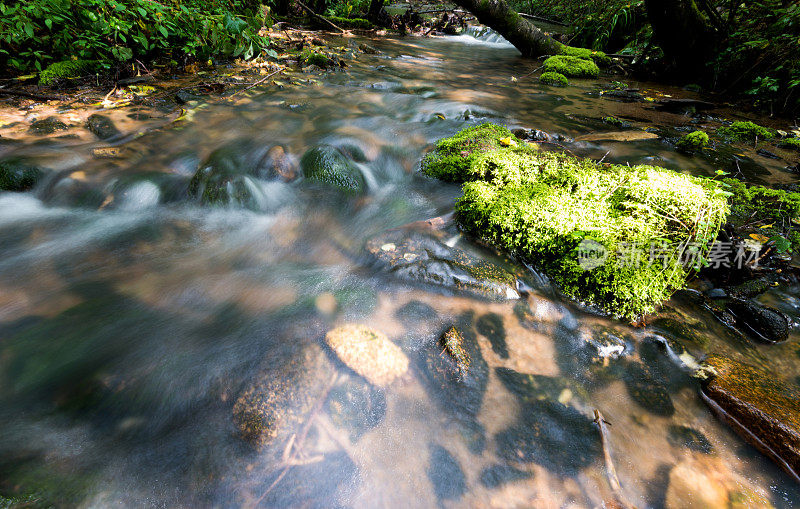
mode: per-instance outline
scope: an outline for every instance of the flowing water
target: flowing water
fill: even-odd
[[[607,115],[625,117],[664,136],[678,136],[681,127],[714,120],[654,110],[650,104],[616,102],[600,97],[592,80],[559,90],[538,85],[528,74],[534,66],[503,41],[464,37],[372,40],[380,55],[362,55],[342,71],[328,72],[310,84],[269,90],[239,100],[198,106],[181,122],[136,110],[120,128],[134,134],[116,143],[121,155],[110,159],[90,155],[101,144],[85,136],[0,143],[1,156],[22,156],[57,170],[31,193],[0,193],[0,494],[20,494],[69,506],[200,506],[405,507],[409,506],[594,507],[613,502],[592,411],[598,408],[609,422],[609,448],[626,497],[639,507],[665,505],[671,471],[699,481],[690,491],[788,507],[800,500],[792,480],[718,421],[699,398],[696,383],[672,346],[679,343],[695,357],[717,351],[769,367],[792,384],[799,373],[795,333],[783,346],[757,346],[735,336],[685,294],[669,302],[662,321],[640,330],[592,313],[561,298],[530,270],[491,254],[450,230],[446,242],[523,274],[531,295],[492,302],[442,287],[415,285],[392,275],[364,254],[364,242],[388,229],[449,213],[460,189],[416,174],[420,158],[432,142],[471,124],[488,121],[574,136],[614,130],[597,119]],[[412,358],[412,370],[385,390],[352,404],[357,414],[370,405],[368,424],[344,424],[330,399],[318,406],[314,421],[292,421],[273,444],[259,450],[240,438],[231,415],[236,398],[260,372],[278,380],[286,366],[317,346],[328,328],[347,323],[365,323],[385,333]],[[248,160],[279,144],[294,158],[320,142],[359,153],[369,192],[359,198],[304,183],[244,179],[251,198],[246,206],[208,207],[188,198],[186,189],[193,172],[215,150],[224,147]],[[686,157],[659,138],[628,142],[564,141],[572,152],[616,162],[652,163],[707,176],[722,167],[757,182],[788,182],[785,164],[749,152]],[[475,323],[485,373],[476,409],[466,410],[428,383],[417,357],[448,323]],[[798,288],[775,288],[763,300],[797,318]],[[287,467],[282,454],[293,432],[303,436],[299,465]],[[363,392],[359,379],[331,357],[338,387],[348,384]],[[685,92],[651,84],[629,84],[654,97]]]

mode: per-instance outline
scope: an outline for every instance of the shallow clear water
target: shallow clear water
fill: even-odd
[[[416,175],[419,159],[432,142],[470,124],[489,121],[574,136],[609,128],[596,120],[606,115],[623,116],[672,136],[693,121],[689,116],[655,111],[648,105],[614,102],[597,96],[592,80],[560,90],[542,86],[526,75],[535,67],[501,42],[481,44],[465,37],[368,41],[383,53],[361,56],[343,71],[327,73],[314,83],[195,108],[189,122],[138,124],[144,134],[123,139],[124,157],[110,160],[89,155],[99,144],[84,138],[2,145],[0,156],[26,155],[60,171],[31,193],[0,195],[0,494],[29,494],[71,506],[372,506],[595,507],[613,501],[591,412],[598,408],[609,422],[611,452],[626,496],[639,507],[665,505],[670,472],[677,464],[709,479],[700,490],[756,494],[782,508],[800,501],[793,481],[717,421],[700,399],[688,369],[662,345],[675,340],[697,357],[708,352],[725,353],[770,367],[789,381],[797,377],[795,335],[781,346],[755,346],[737,339],[687,295],[669,302],[667,313],[686,328],[653,325],[639,330],[593,314],[561,299],[533,273],[524,277],[532,296],[493,303],[447,290],[410,285],[373,264],[362,248],[366,240],[388,229],[449,213],[460,190]],[[352,322],[365,323],[386,333],[412,357],[412,371],[385,391],[385,411],[374,426],[355,434],[337,422],[329,404],[323,404],[311,426],[295,422],[271,445],[258,451],[239,438],[231,416],[235,400],[257,373],[275,373],[316,345],[329,327]],[[362,198],[299,183],[248,180],[255,201],[248,207],[205,207],[185,197],[185,183],[211,152],[224,146],[253,157],[278,144],[296,158],[317,143],[362,149],[369,193]],[[435,392],[415,359],[446,324],[474,320],[487,374],[478,412],[468,412]],[[611,161],[649,162],[708,176],[718,167],[738,171],[755,182],[790,180],[781,164],[746,152],[729,158],[682,156],[662,141],[568,143],[570,151]],[[796,318],[800,304],[796,287],[768,292],[763,300]],[[622,356],[607,363],[586,354],[586,343],[612,334]],[[307,464],[285,469],[281,456],[289,436],[305,430],[302,451]],[[540,395],[524,403],[514,392],[515,373],[539,375]],[[450,243],[514,270],[526,270],[453,236]],[[405,320],[398,310],[412,300],[427,304],[435,313]],[[503,323],[505,348],[479,324],[489,315]],[[361,382],[339,364],[337,385]],[[641,90],[671,94],[682,92],[641,83]],[[647,396],[667,392],[669,401],[650,404]],[[680,426],[694,429],[690,448]]]

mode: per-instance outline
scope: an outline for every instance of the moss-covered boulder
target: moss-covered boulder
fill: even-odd
[[[599,68],[593,60],[567,55],[556,55],[546,59],[543,64],[543,72],[553,72],[561,74],[569,78],[593,78],[599,76]]]
[[[745,141],[766,140],[772,140],[776,135],[774,130],[758,125],[750,121],[736,121],[727,126],[720,127],[717,131],[717,134],[734,141]]]
[[[39,85],[52,85],[56,83],[60,80],[76,78],[93,73],[97,67],[97,62],[89,60],[68,60],[53,63],[46,67],[39,75]]]
[[[547,85],[558,86],[567,86],[569,83],[567,77],[562,74],[555,72],[544,72],[539,78],[539,82]]]
[[[336,66],[336,62],[330,57],[321,52],[315,51],[308,48],[302,52],[300,58],[303,65],[316,65],[316,66],[324,69],[328,68],[332,68]]]
[[[613,314],[631,319],[654,310],[676,290],[683,287],[692,268],[686,261],[689,255],[703,257],[728,214],[727,193],[718,182],[647,165],[629,166],[603,164],[562,154],[544,152],[520,143],[503,149],[507,129],[485,124],[439,142],[442,152],[428,155],[422,169],[431,176],[445,175],[447,180],[464,182],[463,195],[456,204],[457,219],[461,228],[491,244],[528,260],[551,277],[568,296],[602,307]]]
[[[44,174],[43,170],[39,167],[28,164],[21,160],[17,159],[7,159],[5,160],[0,160],[0,191],[26,191],[34,187]]]
[[[259,189],[254,182],[252,176],[247,174],[247,165],[236,147],[223,147],[214,151],[201,165],[190,181],[188,190],[189,195],[204,204],[221,206],[230,205],[238,205],[256,208],[256,195]]]
[[[563,55],[577,57],[582,59],[591,60],[599,66],[607,66],[611,64],[611,58],[605,53],[601,51],[584,48],[566,46],[562,46],[560,54]]]
[[[101,140],[107,140],[121,136],[122,134],[111,119],[106,116],[98,114],[93,114],[87,118],[86,128]]]
[[[775,461],[797,479],[800,473],[800,393],[796,388],[784,384],[772,374],[764,370],[720,356],[711,356],[704,362],[700,372],[705,378],[702,384],[702,392],[705,400],[725,421],[745,439]]]
[[[67,130],[68,126],[57,118],[55,117],[49,117],[32,122],[29,129],[29,133],[36,135],[43,135],[52,134],[58,131]]]
[[[709,142],[709,137],[704,131],[694,131],[684,136],[676,143],[676,147],[680,150],[689,153],[697,152],[708,146]]]
[[[800,138],[785,138],[778,143],[777,146],[784,149],[800,152]]]
[[[326,19],[327,19],[339,27],[345,29],[368,30],[374,27],[373,25],[369,20],[361,18],[350,18],[335,16],[327,16]],[[330,28],[326,24],[326,28]]]
[[[301,159],[300,164],[305,178],[342,189],[349,192],[358,193],[365,191],[366,183],[364,176],[356,164],[334,147],[329,145],[319,145],[308,150]]]

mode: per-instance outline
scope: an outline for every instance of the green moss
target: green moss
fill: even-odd
[[[682,137],[676,144],[677,148],[686,152],[693,152],[700,151],[709,144],[709,137],[704,131],[695,131]]]
[[[492,144],[483,140],[489,151],[476,153],[474,145],[465,147],[461,160],[446,173],[451,180],[466,182],[456,208],[459,224],[463,229],[487,242],[530,261],[554,280],[568,296],[599,306],[618,316],[633,318],[652,311],[676,290],[683,287],[690,270],[681,263],[681,244],[697,241],[701,256],[716,236],[728,213],[726,194],[718,182],[684,175],[666,169],[650,166],[605,165],[561,154],[543,152],[527,146],[491,149]],[[594,243],[609,255],[591,268],[579,257],[579,249]],[[461,133],[439,143],[447,148],[451,163],[456,161]],[[650,246],[668,242],[670,246],[651,264],[647,258]],[[643,260],[637,264],[616,254],[635,247],[643,253]]]
[[[631,123],[618,118],[613,116],[606,116],[602,118],[603,122],[618,128],[627,128],[631,127]]]
[[[611,64],[611,58],[607,56],[604,52],[585,48],[567,46],[563,46],[560,54],[563,55],[571,56],[594,61],[599,66],[607,66]]]
[[[794,150],[800,152],[800,138],[786,138],[776,145],[780,148]]]
[[[325,18],[341,28],[348,29],[362,29],[367,30],[373,28],[373,24],[369,21],[365,19],[361,18],[348,18],[336,16],[328,16]]]
[[[315,65],[322,68],[326,68],[335,66],[334,60],[328,56],[322,53],[314,51],[309,48],[305,48],[300,57],[303,64],[306,65]]]
[[[728,126],[721,127],[716,131],[720,135],[735,141],[755,141],[756,139],[767,140],[774,138],[776,134],[773,130],[756,124],[750,121],[737,121]]]
[[[97,62],[89,60],[67,60],[51,64],[42,71],[39,76],[39,85],[52,85],[59,80],[80,77],[94,72],[97,66]]]
[[[790,241],[794,250],[800,248],[800,232],[796,226],[800,221],[800,193],[768,188],[760,186],[749,186],[740,180],[728,178],[722,181],[728,191],[733,194],[730,198],[731,210],[729,221],[740,233],[745,234],[749,230],[767,237],[778,235]]]
[[[443,139],[437,143],[436,150],[427,155],[422,162],[422,169],[428,176],[451,182],[462,182],[470,179],[464,178],[464,173],[469,171],[473,161],[484,152],[504,147],[502,140],[509,140],[514,143],[521,143],[507,128],[493,124],[488,123],[463,130],[452,137]]]
[[[539,81],[544,84],[558,86],[565,86],[569,84],[567,77],[561,74],[554,72],[545,72],[540,76]]]
[[[599,68],[593,61],[573,56],[563,55],[556,55],[545,60],[543,64],[543,72],[553,72],[561,74],[567,77],[586,78],[597,77],[599,74]]]

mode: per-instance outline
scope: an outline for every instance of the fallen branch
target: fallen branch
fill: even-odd
[[[347,33],[349,32],[339,27],[324,17],[318,14],[299,0],[295,2],[304,10],[309,13],[312,17],[329,25],[335,29],[340,31],[343,33]]]
[[[245,88],[238,90],[228,97],[232,97],[238,93],[247,91],[262,83],[276,74],[280,73],[285,69],[281,68],[265,76],[261,79],[251,84]]]
[[[607,425],[609,424],[604,418],[600,411],[595,408],[594,413],[595,418],[593,422],[597,425],[600,431],[601,441],[606,467],[607,477],[613,493],[619,504],[626,509],[635,509],[635,506],[629,503],[622,492],[621,486],[611,457]]]

